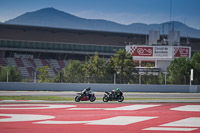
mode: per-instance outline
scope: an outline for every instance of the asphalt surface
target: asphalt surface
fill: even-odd
[[[185,132],[194,133],[200,133],[200,103],[145,103],[115,104],[104,104],[100,103],[88,104],[69,103],[63,104],[44,104],[46,103],[41,104],[33,103],[35,104],[6,103],[2,103],[0,106],[0,129],[1,133],[53,133],[57,132],[62,133],[87,133],[90,131],[97,133],[107,133],[105,132],[114,133],[187,133]]]
[[[140,103],[162,103],[166,102],[172,103],[170,102],[177,103],[200,103],[200,93],[140,93],[128,92],[124,92],[124,95],[125,99],[123,102],[127,103],[131,102]],[[70,97],[75,97],[78,92],[57,91],[56,91],[0,91],[0,96],[53,96]],[[98,98],[102,98],[104,94],[104,92],[95,92],[96,97]],[[71,102],[69,101],[54,101],[54,102],[66,103]],[[137,98],[134,100],[126,100],[126,98]],[[97,100],[94,102],[102,102],[102,100]],[[74,101],[70,101],[72,102],[74,102]],[[19,102],[21,102],[20,100]],[[46,102],[48,102],[47,100]],[[114,102],[116,102],[115,100]],[[146,99],[147,98],[149,99]]]
[[[54,96],[71,97],[75,97],[78,92],[74,92],[60,91],[0,91],[0,96]],[[127,98],[200,98],[200,93],[140,93],[128,92],[124,92],[124,96]],[[102,98],[104,94],[104,92],[95,92],[96,97],[98,98]]]

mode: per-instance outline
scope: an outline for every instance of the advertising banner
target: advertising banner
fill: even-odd
[[[153,56],[153,47],[131,47],[132,55],[133,56],[151,56],[149,57]]]
[[[190,51],[189,47],[174,47],[174,57],[190,57]]]
[[[133,58],[134,59],[138,60],[153,59],[173,59],[175,57],[187,57],[187,58],[191,56],[191,47],[181,46],[141,46],[134,45],[130,46],[126,46],[126,51],[132,54]]]
[[[165,57],[170,57],[170,53],[169,55],[170,51],[169,53],[170,48],[166,46],[155,46],[154,49],[154,55],[152,56],[157,57],[162,57],[160,58]]]

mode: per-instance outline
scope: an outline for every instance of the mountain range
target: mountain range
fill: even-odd
[[[177,21],[167,22],[159,24],[151,24],[137,23],[133,23],[129,25],[125,25],[114,22],[101,19],[89,19],[78,17],[68,13],[61,11],[58,10],[54,8],[44,8],[39,10],[25,13],[13,19],[3,22],[6,24],[30,25],[37,26],[55,27],[60,28],[78,29],[89,30],[101,31],[116,32],[133,33],[144,34],[148,34],[149,30],[159,30],[161,34],[167,34],[169,29],[173,28],[174,26],[174,30],[176,30],[180,31],[181,36],[187,37],[200,38],[200,30],[195,29],[188,26],[182,23]]]

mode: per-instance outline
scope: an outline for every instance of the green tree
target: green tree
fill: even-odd
[[[63,70],[61,70],[61,71],[57,73],[53,80],[54,83],[59,83],[63,82]]]
[[[167,71],[169,75],[169,82],[172,84],[186,84],[183,82],[188,81],[189,81],[190,75],[190,68],[191,70],[190,60],[182,57],[183,58],[175,58],[170,64],[167,68]]]
[[[195,52],[192,57],[191,62],[192,67],[194,70],[193,84],[200,84],[200,52]]]
[[[152,67],[154,67],[154,65],[150,63],[146,63],[145,68],[146,66],[145,70],[145,74],[143,75],[142,76],[142,81],[141,82],[145,84],[159,84],[159,80],[157,75],[153,75],[152,72]]]
[[[20,82],[22,80],[19,68],[11,66],[6,66],[8,67],[2,67],[1,70],[0,77],[0,81],[6,82],[7,80],[7,72],[8,74],[8,81],[11,82]]]
[[[48,66],[42,66],[44,67],[39,67],[38,66],[37,71],[39,71],[39,76],[38,74],[39,79],[39,83],[46,82],[52,82],[52,80],[51,80],[48,70],[51,68]]]
[[[83,70],[85,74],[86,80],[87,78],[89,82],[91,82],[95,83],[100,82],[100,81],[104,75],[104,58],[101,58],[99,57],[97,52],[96,51],[94,56],[90,56],[88,60],[83,64]]]
[[[158,80],[159,80],[159,84],[165,84],[165,76],[168,76],[163,73],[163,72],[160,72],[160,74],[158,75],[158,78],[159,78]],[[168,78],[166,77],[166,78]],[[166,80],[168,80],[166,79]]]
[[[135,72],[134,65],[135,67],[133,60],[132,61],[132,56],[125,51],[126,50],[120,49],[121,50],[117,51],[115,55],[111,57],[109,61],[106,64],[107,68],[112,74],[117,73],[119,78],[119,83],[127,83],[132,80],[133,80],[134,76],[133,78],[133,73]]]
[[[76,60],[70,60],[68,66],[65,67],[63,71],[63,78],[64,82],[73,83],[77,83],[84,82],[83,67],[83,66],[80,61]]]

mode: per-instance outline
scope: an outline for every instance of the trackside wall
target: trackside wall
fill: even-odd
[[[10,83],[4,82],[0,82],[0,90],[15,91],[80,91],[89,86],[91,87],[93,91],[98,91],[102,92],[107,91],[111,91],[112,89],[119,88],[123,91],[126,92],[179,92],[186,93],[190,92],[192,93],[196,92],[200,92],[200,85],[191,85],[193,86],[185,85],[148,85],[128,84],[93,84],[73,83],[30,83],[12,82],[8,82]]]

